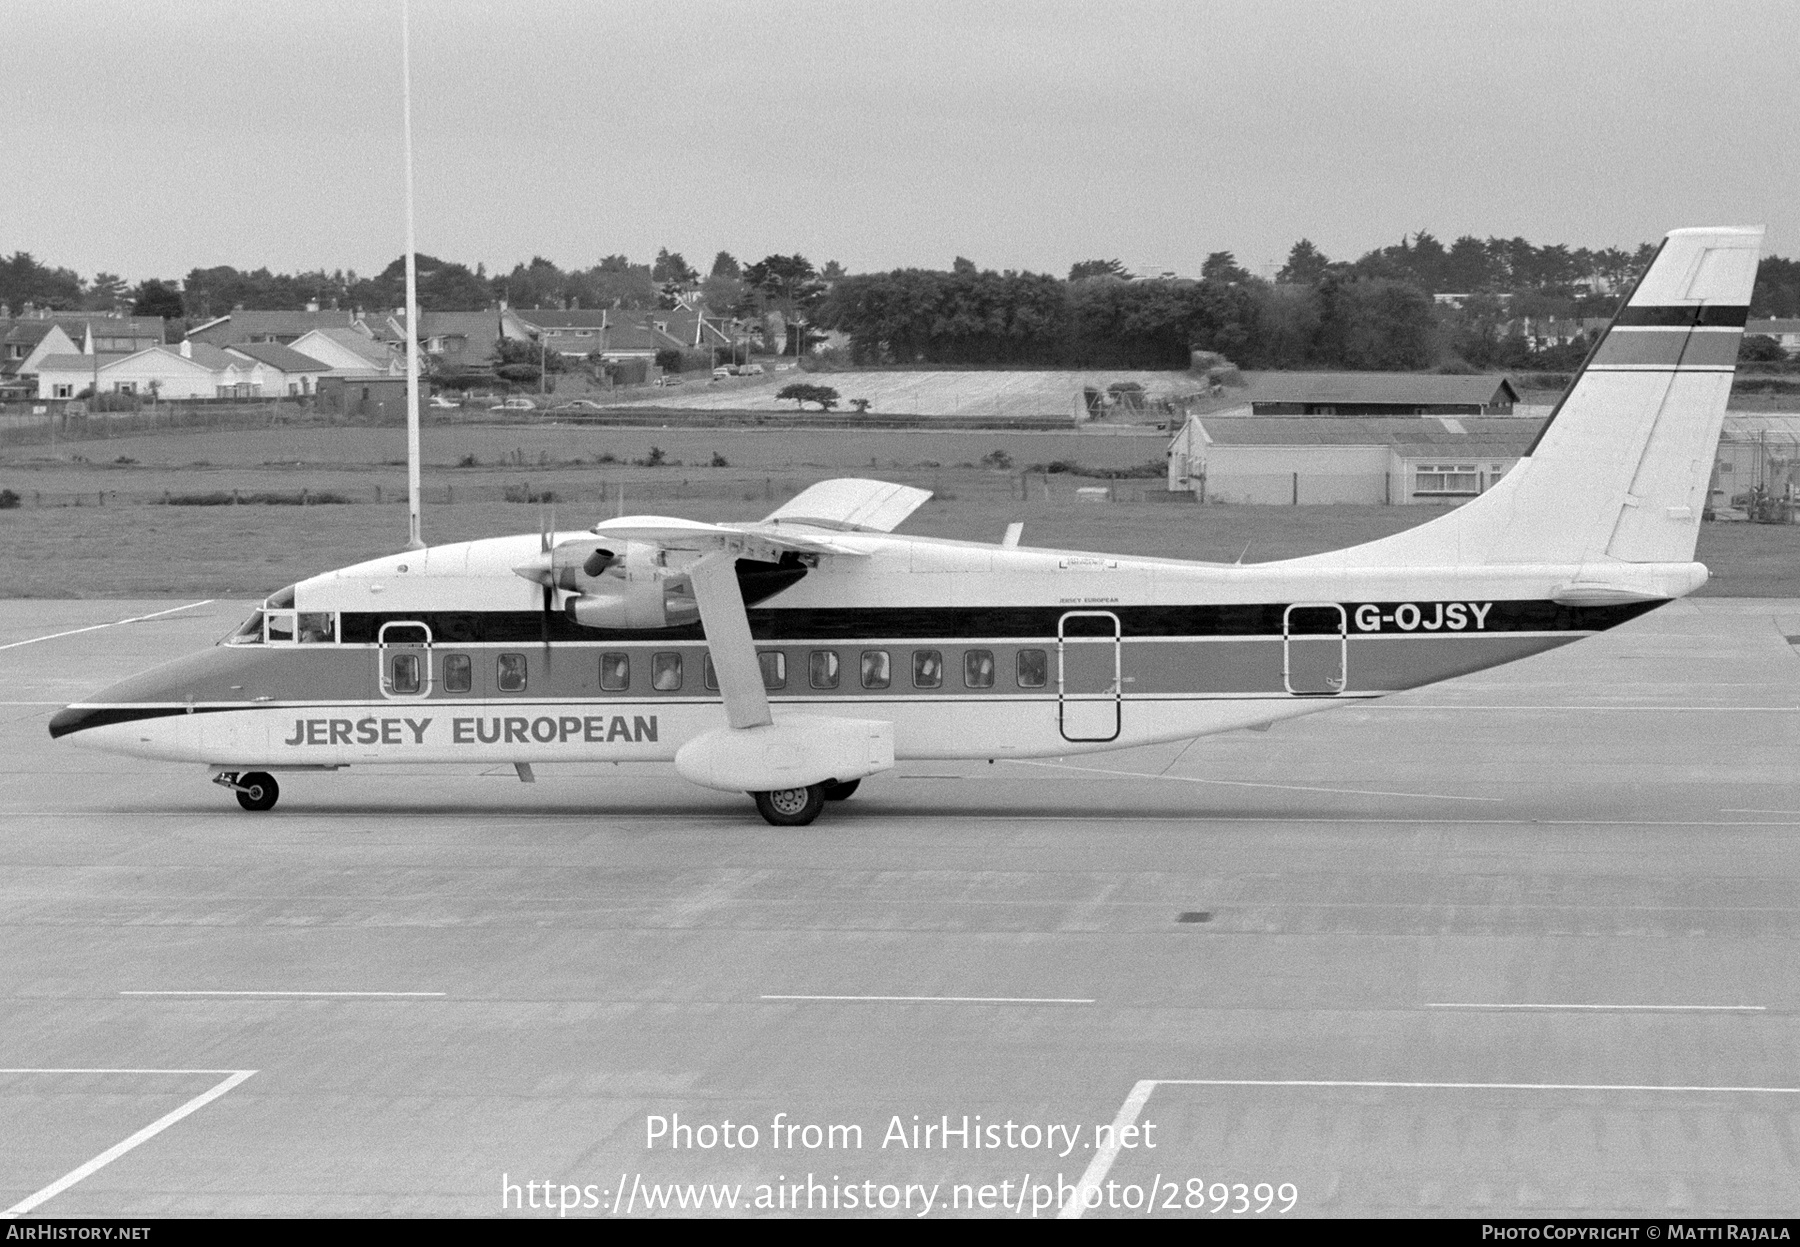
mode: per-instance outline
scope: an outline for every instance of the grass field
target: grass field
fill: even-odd
[[[1056,433],[827,433],[792,430],[617,430],[461,427],[427,430],[424,531],[433,543],[536,530],[546,508],[520,499],[553,491],[559,527],[586,527],[624,509],[713,520],[756,519],[811,482],[837,475],[873,475],[933,489],[938,496],[908,519],[901,532],[997,542],[1009,521],[1024,521],[1027,545],[1210,560],[1259,562],[1355,544],[1410,527],[1443,512],[1438,507],[1238,507],[1169,502],[1158,479],[1117,481],[1113,503],[1078,502],[1075,488],[1100,482],[1064,474],[1021,478],[1019,469],[1056,459],[1118,469],[1161,457],[1161,438]],[[293,580],[398,549],[405,537],[403,434],[399,429],[351,428],[160,435],[75,444],[53,459],[34,448],[0,455],[0,487],[23,495],[25,506],[0,512],[0,597],[260,596]],[[1708,524],[1702,530],[1698,557],[1714,570],[1707,595],[1800,597],[1800,527]],[[348,505],[162,506],[162,493],[300,493],[342,494]],[[683,467],[594,463],[602,454],[625,460],[645,458],[656,445]],[[1012,456],[1011,471],[970,466],[995,449]],[[716,452],[728,458],[729,467],[700,467]],[[470,455],[476,466],[452,466]]]

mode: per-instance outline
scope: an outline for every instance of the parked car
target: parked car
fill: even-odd
[[[765,369],[759,364],[750,363],[740,366],[736,369],[737,375],[748,376],[759,376],[765,374]]]
[[[441,395],[434,395],[428,401],[426,405],[434,409],[458,409],[461,405]]]
[[[656,379],[654,384],[659,387],[665,387],[678,386],[683,384],[683,378],[673,375],[664,375]]]
[[[585,399],[574,399],[555,406],[550,410],[557,411],[602,411],[606,410],[604,405],[594,401]]]
[[[508,410],[531,411],[537,410],[537,404],[529,398],[516,397],[508,399],[489,408],[489,410]]]
[[[735,370],[727,366],[721,366],[713,369],[712,372],[713,379],[727,379],[734,375]]]

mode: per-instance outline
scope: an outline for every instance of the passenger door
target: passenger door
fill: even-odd
[[[1343,606],[1333,603],[1298,603],[1288,607],[1284,615],[1284,686],[1289,693],[1304,696],[1335,696],[1344,690],[1347,677],[1347,617]]]
[[[1065,613],[1059,621],[1058,670],[1060,726],[1064,739],[1074,742],[1102,742],[1117,739],[1121,729],[1120,623],[1112,612],[1078,611]]]

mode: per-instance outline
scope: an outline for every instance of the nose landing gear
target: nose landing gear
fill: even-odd
[[[273,776],[267,773],[254,771],[245,773],[223,772],[214,776],[213,782],[232,790],[243,810],[255,812],[266,811],[274,807],[279,797],[279,786]]]

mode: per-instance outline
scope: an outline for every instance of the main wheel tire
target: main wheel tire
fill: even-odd
[[[817,818],[826,800],[823,784],[815,784],[808,787],[752,793],[759,812],[768,823],[777,826],[801,826],[809,824]]]
[[[249,772],[239,776],[237,782],[239,787],[235,795],[244,810],[256,812],[267,811],[275,806],[279,798],[279,786],[271,774],[260,772]]]
[[[826,801],[839,801],[846,800],[856,792],[860,784],[860,779],[843,782],[830,782],[823,785],[823,794]]]

